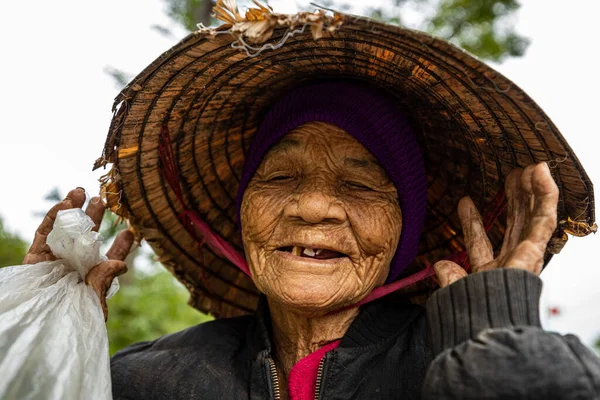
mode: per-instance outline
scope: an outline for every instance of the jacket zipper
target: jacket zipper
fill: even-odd
[[[276,369],[275,363],[273,359],[269,357],[269,366],[272,386],[273,388],[273,396],[274,400],[281,400],[281,396],[279,380]]]
[[[319,400],[322,381],[325,363],[326,356],[324,356],[321,360],[318,367],[315,390],[314,400]]]
[[[273,400],[281,400],[281,395],[279,379],[277,372],[275,363],[273,359],[269,357],[269,366],[271,381],[273,389]],[[319,400],[324,371],[325,364],[326,358],[326,354],[320,361],[317,372],[316,382],[315,389],[314,400]]]

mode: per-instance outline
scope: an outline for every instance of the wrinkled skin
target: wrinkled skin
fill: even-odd
[[[508,204],[507,228],[500,253],[495,258],[492,246],[486,234],[480,214],[469,197],[465,197],[459,202],[458,211],[472,272],[476,272],[500,268],[515,268],[524,269],[537,275],[541,273],[546,247],[557,225],[557,206],[559,198],[559,190],[551,175],[548,165],[544,162],[536,165],[530,165],[523,169],[514,169],[506,179],[505,188]],[[467,275],[463,268],[450,261],[440,261],[433,266],[442,288]]]
[[[375,159],[362,145],[340,128],[319,121],[301,126],[288,134],[268,152],[245,191],[241,208],[242,234],[247,259],[255,284],[270,300],[275,301],[296,312],[308,315],[323,315],[361,300],[376,287],[383,284],[389,272],[389,265],[397,246],[402,223],[402,218],[395,187],[383,169]],[[348,255],[344,257],[321,260],[296,256],[281,249],[293,245],[308,248],[327,248]]]
[[[356,303],[385,282],[397,246],[402,225],[402,217],[396,189],[386,173],[373,156],[355,139],[340,128],[321,122],[313,122],[304,125],[289,133],[268,152],[245,191],[241,208],[242,236],[248,264],[255,284],[267,296],[272,319],[276,364],[284,387],[290,369],[298,360],[327,343],[342,337],[358,313],[356,308],[335,312],[341,308]],[[323,260],[302,257],[283,250],[292,246],[334,250],[347,256]]]
[[[127,271],[127,267],[124,261],[134,241],[133,234],[127,230],[123,230],[118,234],[106,255],[108,260],[100,263],[91,269],[85,279],[86,283],[91,286],[99,297],[105,320],[109,317],[105,297],[113,279]],[[80,208],[84,205],[86,198],[85,190],[81,187],[72,190],[67,194],[66,198],[51,208],[36,231],[33,242],[24,259],[22,264],[33,264],[45,261],[52,261],[56,259],[46,242],[47,237],[53,227],[58,211],[74,208]],[[89,202],[85,212],[91,218],[95,225],[93,231],[98,232],[107,205],[98,197],[93,197]]]
[[[300,359],[325,344],[342,337],[357,313],[354,309],[332,312],[362,299],[374,288],[384,283],[401,232],[402,220],[395,188],[382,167],[364,147],[342,129],[325,123],[313,122],[302,126],[289,133],[268,152],[245,192],[241,211],[242,234],[247,260],[257,287],[268,296],[273,325],[278,369],[284,380],[292,366]],[[479,213],[468,196],[460,201],[458,211],[473,272],[502,267],[522,268],[537,274],[541,271],[546,246],[556,226],[556,208],[559,194],[546,163],[514,170],[507,179],[508,213],[507,230],[501,253],[495,258]],[[348,259],[332,264],[295,256],[280,250],[293,244],[304,247],[320,247],[326,245],[348,255]],[[465,276],[466,272],[458,265],[449,261],[435,263],[436,274],[442,288]]]
[[[389,265],[398,243],[402,225],[402,215],[398,203],[396,189],[383,169],[367,150],[348,134],[335,126],[313,122],[292,131],[268,152],[245,192],[241,214],[246,257],[257,287],[267,295],[272,319],[276,363],[284,390],[288,372],[297,361],[323,345],[342,337],[358,313],[357,308],[339,309],[362,299],[374,288],[383,284],[389,271]],[[536,274],[540,273],[547,244],[556,226],[559,191],[545,162],[512,171],[505,183],[508,202],[507,229],[501,251],[495,258],[480,215],[470,198],[466,197],[459,202],[458,211],[468,255],[473,273],[496,268],[521,268]],[[123,261],[134,239],[129,231],[119,234],[107,256],[109,260],[94,267],[85,279],[100,296],[106,316],[105,294],[113,278],[127,270]],[[51,209],[36,233],[35,240],[24,261],[28,264],[54,259],[45,241],[51,229],[58,210],[82,206],[86,197],[82,189],[70,191],[66,199]],[[281,249],[292,245],[332,249],[348,255],[338,260],[328,262],[298,257]],[[468,275],[460,266],[449,261],[440,261],[433,266],[442,288]],[[95,197],[86,211],[95,222],[98,230],[105,205]]]

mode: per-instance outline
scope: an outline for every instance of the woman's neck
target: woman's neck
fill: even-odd
[[[274,347],[274,354],[278,370],[282,374],[285,382],[292,367],[301,359],[325,345],[343,337],[350,325],[357,316],[359,312],[358,308],[353,308],[321,316],[308,316],[294,312],[284,307],[279,303],[269,300],[269,306],[271,318]]]

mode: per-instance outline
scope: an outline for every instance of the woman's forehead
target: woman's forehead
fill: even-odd
[[[334,125],[328,123],[315,121],[303,125],[291,131],[282,137],[279,142],[270,149],[269,153],[302,153],[307,151],[332,152],[341,158],[347,159],[347,163],[357,166],[365,166],[369,164],[374,164],[379,165],[376,159],[361,143],[343,129]]]
[[[320,171],[333,169],[363,176],[369,176],[378,181],[388,181],[389,177],[383,166],[379,162],[361,143],[341,128],[324,122],[311,122],[296,129],[283,136],[281,140],[269,150],[262,163],[263,168],[278,167],[285,165],[291,166],[306,165]]]

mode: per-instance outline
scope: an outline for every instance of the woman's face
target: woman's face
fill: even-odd
[[[255,284],[269,299],[302,313],[323,314],[360,301],[376,287],[384,283],[389,271],[389,265],[398,244],[402,223],[402,219],[396,188],[380,164],[360,143],[341,128],[322,122],[313,122],[301,126],[287,134],[268,152],[245,191],[241,209],[242,234],[246,256]]]

